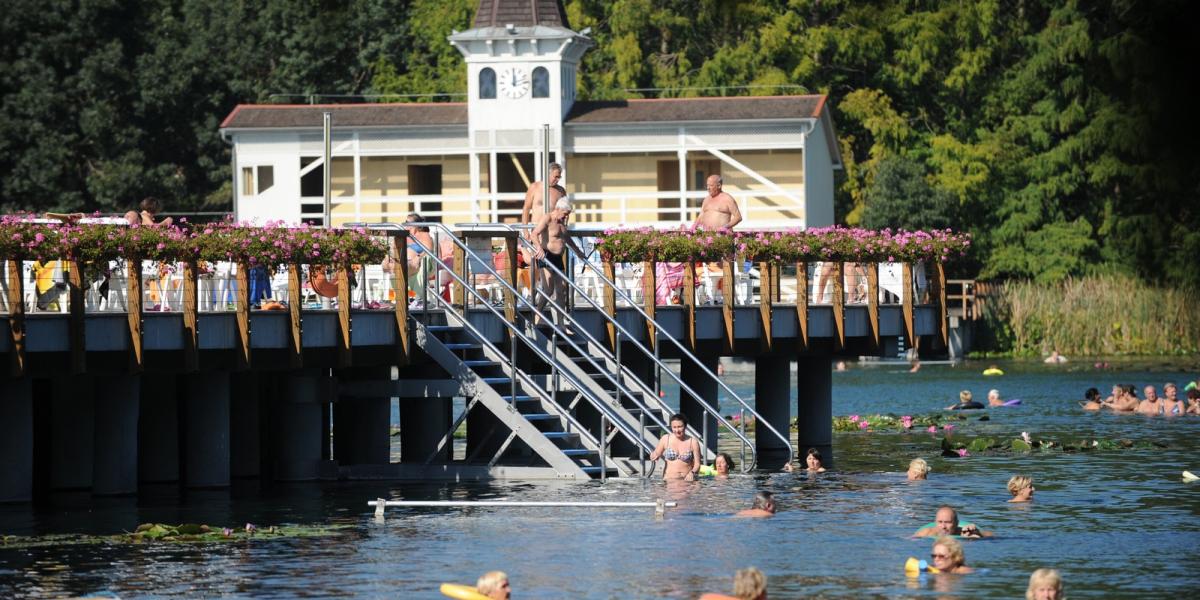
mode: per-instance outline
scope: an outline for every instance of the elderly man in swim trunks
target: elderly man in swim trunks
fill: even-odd
[[[723,180],[720,175],[715,174],[708,177],[706,181],[708,196],[703,200],[700,213],[694,223],[693,228],[702,227],[708,231],[724,228],[732,229],[743,220],[739,207],[731,195],[722,190]]]
[[[980,530],[974,523],[960,523],[956,510],[943,504],[938,510],[935,517],[935,521],[919,529],[914,533],[912,537],[932,537],[946,535],[959,536],[965,538],[991,537],[993,534],[989,531]]]
[[[534,246],[534,257],[542,267],[553,266],[565,276],[568,275],[566,263],[566,246],[573,248],[577,253],[581,253],[568,234],[568,220],[572,211],[571,203],[565,198],[560,198],[556,202],[551,212],[542,216],[532,233],[532,242]],[[560,306],[566,307],[568,285],[565,280],[547,268],[541,269],[542,289]],[[534,302],[539,311],[544,307],[547,301],[546,295],[539,295]]]

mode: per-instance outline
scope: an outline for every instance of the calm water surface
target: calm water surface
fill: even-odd
[[[978,374],[987,364],[930,365],[913,375],[900,366],[858,367],[834,375],[834,414],[923,414],[952,403],[961,388],[983,397],[992,386],[1023,405],[986,411],[991,420],[963,422],[957,435],[1015,438],[1024,430],[1037,438],[1075,440],[1099,437],[1163,442],[1168,448],[1077,454],[1058,453],[942,459],[934,437],[924,432],[836,434],[834,471],[816,476],[764,473],[669,487],[662,482],[437,484],[341,483],[270,486],[239,484],[229,491],[178,493],[173,487],[145,491],[139,499],[93,499],[85,495],[56,495],[50,506],[0,506],[0,531],[10,536],[68,533],[112,534],[148,521],[169,522],[348,525],[328,537],[226,544],[72,545],[18,549],[0,547],[0,597],[58,597],[107,590],[123,597],[224,595],[269,597],[328,596],[435,598],[440,581],[471,583],[484,571],[501,568],[511,575],[515,598],[694,598],[704,591],[729,591],[734,570],[754,564],[768,575],[771,596],[1021,598],[1031,570],[1046,566],[1062,569],[1070,597],[1178,597],[1194,595],[1200,576],[1194,565],[1200,546],[1200,485],[1180,483],[1182,469],[1200,470],[1200,418],[1159,418],[1083,413],[1074,402],[1089,385],[1106,390],[1114,383],[1155,384],[1196,378],[1200,372],[1191,361],[1126,363],[1102,372],[1076,364],[1057,368],[1001,362],[1007,376],[986,378]],[[908,538],[943,502],[960,507],[962,515],[997,533],[997,539],[965,542],[967,561],[982,572],[964,577],[906,579],[901,568],[906,556],[928,556],[931,543]],[[648,511],[563,509],[393,509],[384,524],[375,524],[365,500],[380,496],[402,499],[621,500],[676,499],[681,505],[659,521]],[[757,489],[774,490],[783,510],[771,520],[731,519]],[[1007,504],[1006,479],[1018,471],[1035,478],[1035,501],[1027,505]],[[915,455],[929,459],[934,470],[927,482],[905,482],[902,470]],[[733,366],[726,376],[739,392],[752,397],[753,373]]]

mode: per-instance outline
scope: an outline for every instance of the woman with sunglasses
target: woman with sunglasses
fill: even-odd
[[[962,545],[957,539],[947,536],[941,536],[936,539],[933,545],[931,553],[931,565],[941,573],[960,574],[972,573],[973,569],[965,565],[965,558]]]

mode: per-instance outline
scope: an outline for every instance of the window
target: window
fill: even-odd
[[[434,165],[408,165],[407,169],[408,187],[408,195],[413,196],[440,196],[443,192],[443,173],[442,164]],[[413,204],[413,208],[420,207],[418,212],[435,214],[422,214],[429,221],[442,222],[441,212],[443,208],[441,201],[420,201]]]
[[[320,164],[306,173],[304,171],[307,166],[319,160],[317,157],[302,157],[300,160],[301,172],[301,197],[324,197],[324,165]]]
[[[532,77],[532,96],[535,98],[548,98],[550,86],[549,81],[549,74],[547,69],[543,67],[538,67],[533,70]]]
[[[496,99],[496,75],[494,70],[490,68],[483,68],[479,74],[479,95],[480,99]]]
[[[268,190],[273,186],[273,165],[263,165],[255,167],[243,167],[241,172],[242,196],[252,196],[263,193]]]

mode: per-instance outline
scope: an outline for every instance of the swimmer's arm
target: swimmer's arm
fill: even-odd
[[[694,458],[692,470],[693,475],[698,475],[703,459],[703,455],[701,452],[700,446],[698,442],[695,438],[691,438],[691,444]]]
[[[649,459],[651,461],[657,461],[662,455],[665,450],[664,448],[666,440],[666,436],[660,440],[660,441],[653,452],[650,454]]]
[[[929,537],[935,529],[934,527],[922,527],[915,532],[912,536],[913,538]]]
[[[736,200],[734,200],[731,195],[729,198],[730,210],[730,222],[724,227],[727,229],[732,230],[735,226],[741,222],[743,218]]]

